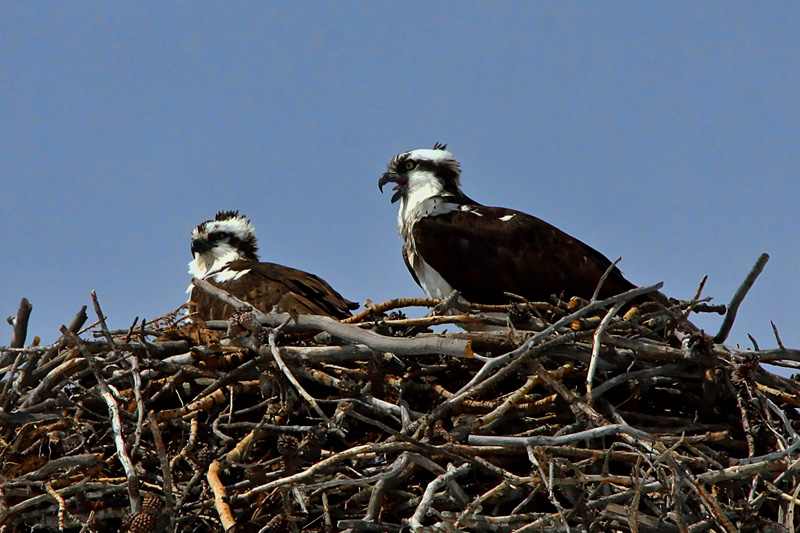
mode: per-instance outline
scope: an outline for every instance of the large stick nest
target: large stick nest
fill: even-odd
[[[800,355],[792,349],[750,350],[730,348],[693,329],[684,319],[695,302],[620,316],[613,300],[570,309],[563,305],[518,305],[493,309],[502,313],[406,319],[397,309],[412,300],[372,307],[346,325],[323,317],[264,314],[242,307],[228,323],[187,323],[179,313],[120,332],[109,332],[101,318],[91,335],[79,335],[79,319],[52,346],[1,347],[0,418],[0,523],[3,531],[445,531],[537,532],[542,531],[788,531],[797,525],[800,484],[797,428],[800,384],[766,370],[761,363],[795,364]],[[495,332],[431,333],[426,326],[442,323],[500,326]]]

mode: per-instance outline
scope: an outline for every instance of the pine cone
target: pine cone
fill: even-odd
[[[298,470],[298,452],[299,442],[297,438],[291,435],[283,434],[278,438],[277,449],[282,457],[284,471],[290,475]]]
[[[512,303],[509,309],[508,314],[509,319],[515,326],[524,324],[530,320],[531,316],[531,311],[525,306],[520,305],[516,303]]]
[[[163,531],[165,526],[168,521],[166,516],[162,511],[164,504],[160,497],[155,494],[150,493],[146,493],[142,501],[142,510],[131,518],[128,523],[127,528],[122,529],[128,533],[154,533]]]
[[[299,456],[304,460],[313,463],[319,460],[321,456],[322,444],[318,434],[312,429],[312,430],[308,432],[300,444],[299,451]]]
[[[156,513],[162,509],[163,509],[164,505],[163,501],[156,494],[148,493],[144,496],[142,503],[142,511],[145,512]]]
[[[279,436],[277,444],[277,451],[283,456],[295,454],[299,445],[299,440],[295,437],[291,435],[287,434],[283,434]]]
[[[145,512],[141,512],[133,517],[128,528],[128,533],[154,533],[158,521],[156,517],[153,513]]]
[[[210,447],[204,446],[200,450],[193,454],[193,457],[190,457],[197,466],[201,469],[206,469],[212,463],[215,458],[215,455],[213,451]]]

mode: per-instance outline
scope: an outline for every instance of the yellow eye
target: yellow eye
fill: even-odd
[[[405,163],[405,169],[408,170],[412,170],[415,168],[416,164],[416,162],[412,160],[407,160]]]

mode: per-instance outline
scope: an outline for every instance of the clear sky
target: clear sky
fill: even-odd
[[[127,327],[136,316],[154,319],[185,302],[190,229],[220,210],[238,209],[251,218],[259,234],[263,258],[319,274],[350,299],[376,301],[422,294],[402,264],[395,206],[376,187],[387,161],[398,152],[445,141],[462,164],[465,193],[482,203],[516,208],[543,218],[613,258],[623,256],[621,268],[635,284],[665,283],[665,294],[689,299],[705,273],[709,276],[705,293],[726,304],[762,251],[772,258],[742,307],[729,341],[749,346],[748,332],[765,348],[776,346],[769,322],[774,320],[786,345],[800,348],[798,198],[800,159],[800,3],[654,2],[421,3],[411,2],[213,2],[2,2],[0,24],[0,213],[3,227],[0,260],[0,317],[14,315],[23,296],[34,304],[30,333],[51,342],[96,289],[111,327]],[[697,321],[714,334],[722,318],[714,316]],[[0,323],[0,344],[9,344],[12,328]]]

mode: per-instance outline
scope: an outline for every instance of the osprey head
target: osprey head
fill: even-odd
[[[446,150],[446,145],[437,142],[432,149],[416,149],[396,155],[388,164],[388,170],[380,178],[378,183],[380,191],[389,181],[396,184],[394,188],[395,192],[391,199],[392,203],[423,188],[431,188],[434,194],[449,193],[455,195],[459,194],[460,176],[460,165],[455,159],[452,153]]]
[[[203,222],[192,230],[191,250],[194,258],[189,264],[189,272],[200,279],[213,272],[217,272],[230,262],[239,259],[258,260],[257,251],[257,241],[254,228],[248,219],[236,211],[218,212],[214,219]]]

